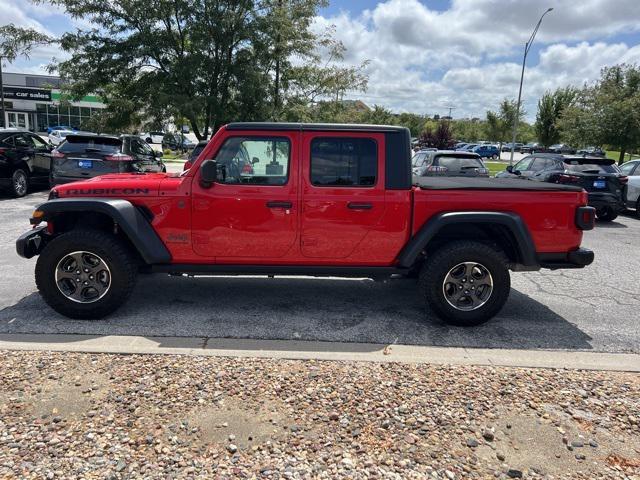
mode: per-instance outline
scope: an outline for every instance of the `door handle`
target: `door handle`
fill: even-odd
[[[373,205],[370,203],[366,203],[350,202],[348,203],[347,204],[347,208],[354,210],[369,210],[373,208]]]
[[[292,202],[288,201],[267,201],[266,204],[267,208],[276,208],[291,209],[293,205]]]

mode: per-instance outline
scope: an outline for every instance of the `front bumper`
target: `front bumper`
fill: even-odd
[[[48,237],[46,230],[47,226],[45,224],[34,228],[26,232],[19,237],[16,242],[16,250],[19,256],[29,259],[39,254],[47,243]]]
[[[556,269],[569,269],[582,268],[593,263],[595,255],[593,251],[582,247],[567,253],[542,253],[538,254],[539,261],[541,268]]]

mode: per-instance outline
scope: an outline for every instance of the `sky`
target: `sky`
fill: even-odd
[[[398,112],[447,115],[451,106],[453,118],[485,117],[487,110],[495,110],[503,98],[517,98],[524,46],[541,14],[549,7],[554,8],[544,19],[528,57],[523,89],[523,103],[528,121],[535,118],[537,100],[545,91],[569,85],[579,86],[597,79],[603,67],[623,62],[640,64],[640,0],[330,0],[329,5],[320,11],[312,27],[319,33],[334,27],[334,34],[346,47],[345,64],[356,66],[367,60],[366,74],[370,77],[367,92],[351,92],[347,98],[359,99],[371,106],[377,104]],[[0,0],[0,9],[3,13],[2,22],[34,27],[49,33],[58,34],[84,25],[71,21],[59,10],[45,4],[36,6],[27,0]],[[46,65],[60,53],[53,46],[36,51],[29,60],[19,60],[5,67],[6,71],[44,73]]]

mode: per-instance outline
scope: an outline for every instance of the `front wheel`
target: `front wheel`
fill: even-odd
[[[125,245],[115,236],[101,231],[93,230],[74,230],[57,237],[47,244],[38,259],[35,272],[36,285],[47,304],[60,314],[76,319],[99,319],[114,311],[128,299],[135,285],[137,273],[137,263]]]
[[[503,307],[508,297],[510,289],[510,277],[507,265],[507,260],[502,252],[497,251],[487,245],[471,241],[457,241],[439,249],[428,257],[423,266],[420,277],[421,294],[433,311],[445,322],[460,326],[474,326],[482,324],[496,315]]]
[[[27,194],[29,186],[29,179],[28,175],[24,169],[18,167],[13,173],[11,177],[11,183],[10,187],[12,196],[19,198],[24,196]]]

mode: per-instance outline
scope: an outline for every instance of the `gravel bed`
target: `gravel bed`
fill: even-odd
[[[471,478],[640,478],[640,375],[620,373],[478,367],[270,360],[152,355],[106,355],[68,353],[0,352],[0,479],[111,479],[140,478],[157,479],[190,478],[224,479],[369,478],[409,479],[428,478],[456,479]]]

